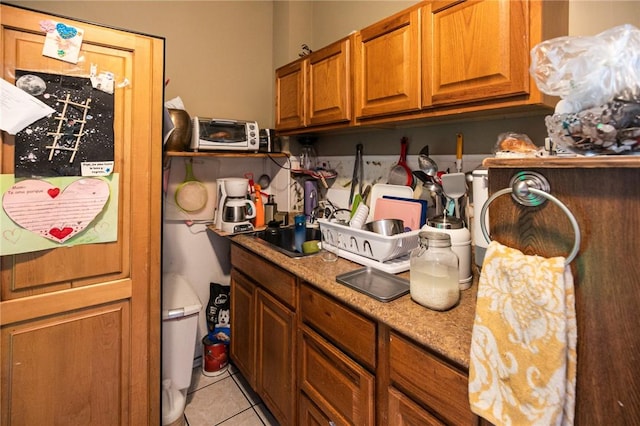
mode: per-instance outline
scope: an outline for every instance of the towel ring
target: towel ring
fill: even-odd
[[[510,180],[511,187],[499,190],[486,200],[482,207],[480,215],[480,223],[482,232],[487,242],[491,242],[485,221],[485,217],[489,206],[495,199],[503,195],[511,193],[514,200],[523,205],[528,206],[537,206],[542,204],[547,200],[551,201],[559,207],[567,216],[573,228],[575,236],[574,246],[566,259],[565,265],[569,265],[574,260],[578,253],[581,240],[581,234],[580,229],[575,217],[564,203],[549,193],[550,189],[548,182],[544,176],[535,172],[526,171],[524,172],[519,172]]]

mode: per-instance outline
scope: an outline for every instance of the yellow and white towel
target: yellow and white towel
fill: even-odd
[[[479,283],[476,312],[472,335],[469,374],[469,397],[472,411],[496,425],[572,425],[574,420],[577,354],[576,350],[577,336],[573,279],[570,268],[565,266],[563,257],[546,258],[528,255],[493,241],[487,248]]]

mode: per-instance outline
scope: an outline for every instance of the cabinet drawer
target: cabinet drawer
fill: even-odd
[[[308,327],[302,326],[299,332],[300,355],[299,376],[299,385],[301,390],[336,424],[373,425],[375,408],[374,400],[375,384],[375,377]]]
[[[375,323],[355,313],[327,296],[307,285],[302,285],[300,294],[301,317],[303,322],[309,325],[334,344],[339,347],[371,370],[375,369],[376,357],[376,327]]]
[[[231,248],[231,263],[234,268],[251,278],[276,297],[281,301],[290,307],[295,309],[296,303],[296,279],[293,275],[278,267],[254,253],[248,251],[232,243]]]
[[[397,426],[422,425],[427,426],[442,426],[445,424],[419,406],[408,397],[397,390],[393,388],[389,388],[389,424]]]
[[[389,356],[391,382],[405,393],[411,396],[421,403],[432,408],[435,412],[449,423],[460,425],[476,424],[476,417],[471,411],[468,399],[468,377],[428,352],[392,331],[390,335]]]

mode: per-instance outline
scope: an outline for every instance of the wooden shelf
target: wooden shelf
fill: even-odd
[[[264,158],[268,157],[277,158],[285,158],[289,156],[289,154],[285,152],[278,153],[248,152],[213,151],[201,151],[197,152],[187,151],[165,151],[164,154],[167,157],[214,157],[218,158],[222,157],[227,158]]]
[[[636,168],[640,167],[640,156],[632,155],[628,156],[603,156],[581,157],[555,157],[533,158],[487,158],[483,160],[483,166],[491,168],[532,168],[536,167],[543,168]]]

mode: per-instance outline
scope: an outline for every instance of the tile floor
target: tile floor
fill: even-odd
[[[186,425],[191,426],[213,426],[217,425],[228,426],[279,426],[277,422],[261,400],[253,391],[242,376],[234,366],[230,364],[228,370],[221,375],[212,377],[203,375],[200,366],[193,368],[191,385],[187,397],[187,405],[185,409]]]

